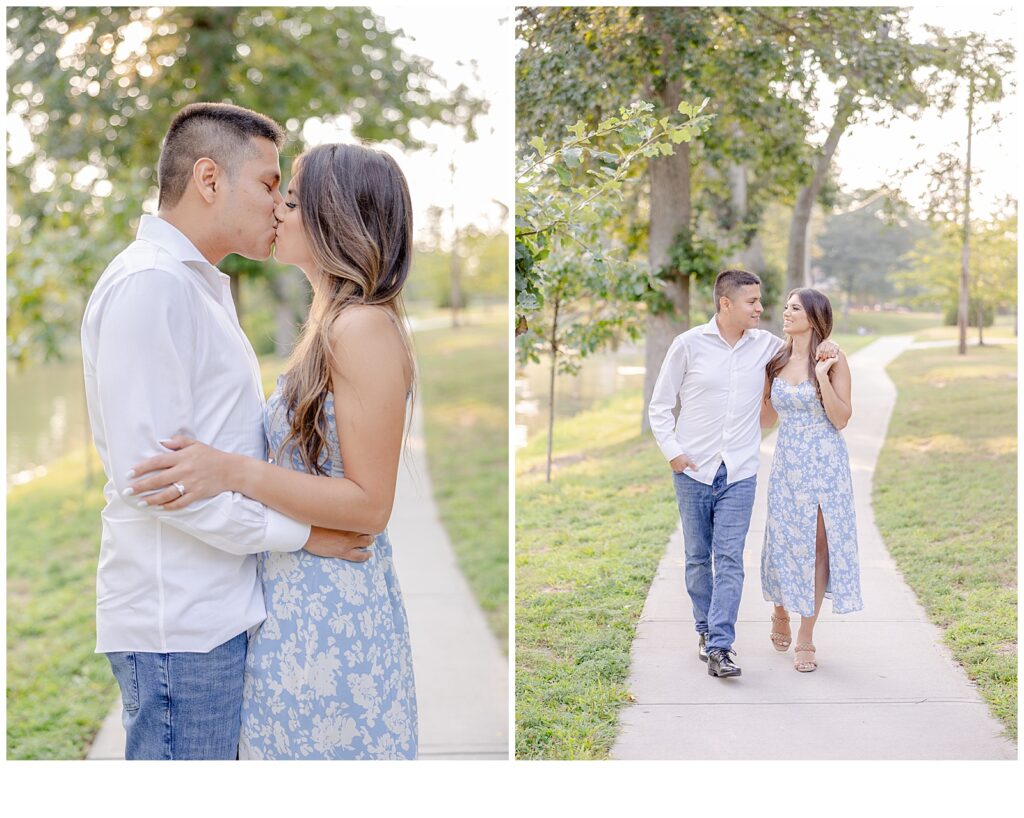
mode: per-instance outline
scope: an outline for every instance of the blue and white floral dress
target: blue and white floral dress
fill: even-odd
[[[303,550],[290,553],[262,553],[258,559],[268,617],[250,641],[245,670],[239,757],[261,759],[415,759],[418,747],[416,698],[408,623],[392,559],[392,547],[386,532],[376,536],[372,558],[362,563],[316,557]],[[276,390],[267,401],[265,427],[270,451],[275,453],[290,429],[279,377]],[[330,461],[326,472],[333,477],[344,476],[332,395],[329,391],[325,401]],[[289,442],[279,462],[295,470],[306,471],[295,447]]]
[[[761,579],[764,598],[802,616],[813,616],[816,549],[817,511],[820,504],[829,546],[829,579],[825,596],[832,599],[833,613],[848,613],[862,609],[857,538],[849,457],[844,438],[827,418],[813,381],[806,380],[794,386],[777,376],[772,383],[771,401],[781,420],[769,479],[767,522],[761,560]]]

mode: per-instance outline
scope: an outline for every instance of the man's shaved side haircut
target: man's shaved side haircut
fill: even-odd
[[[728,269],[719,273],[715,281],[714,290],[715,312],[720,312],[720,299],[724,296],[734,300],[736,291],[743,286],[754,285],[761,286],[761,280],[757,275],[740,269]]]
[[[166,134],[158,166],[159,199],[158,207],[173,207],[179,202],[187,188],[196,161],[202,158],[210,158],[232,178],[244,159],[255,154],[254,138],[267,139],[280,148],[286,135],[279,125],[267,116],[245,108],[225,103],[194,103],[183,108],[173,119]]]

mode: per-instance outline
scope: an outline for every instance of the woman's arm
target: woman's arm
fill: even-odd
[[[223,452],[191,442],[168,455],[160,455],[135,468],[139,475],[157,468],[165,470],[132,485],[137,494],[178,482],[186,486],[186,495],[178,499],[174,488],[144,499],[170,510],[186,506],[207,492],[236,491],[294,518],[325,528],[375,534],[385,529],[392,508],[404,425],[406,398],[411,372],[405,347],[391,319],[377,307],[354,307],[345,310],[332,327],[334,362],[332,374],[337,427],[345,473],[344,478],[310,475],[248,457]]]
[[[411,375],[406,350],[392,320],[378,307],[353,307],[345,310],[332,327],[333,354],[332,379],[338,436],[345,473],[344,478],[329,478],[299,473],[258,461],[248,460],[240,476],[238,491],[290,516],[319,526],[376,534],[386,527],[393,505],[405,418],[406,396]]]
[[[845,354],[840,351],[838,358],[832,358],[819,361],[814,368],[821,391],[823,405],[828,418],[836,428],[841,430],[847,425],[852,414],[852,404],[851,400],[852,382],[851,373]]]
[[[760,414],[760,428],[767,429],[773,426],[778,421],[778,415],[771,402],[770,393],[771,384],[766,373],[765,380],[765,384],[761,403]]]

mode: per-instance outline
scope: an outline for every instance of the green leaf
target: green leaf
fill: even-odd
[[[545,140],[539,136],[535,136],[530,139],[528,144],[536,150],[539,156],[543,156],[547,154],[547,148]]]
[[[574,125],[569,127],[568,130],[578,139],[582,139],[587,132],[587,128],[585,124],[582,120],[578,120]]]
[[[672,130],[669,134],[669,136],[673,144],[678,144],[682,142],[687,142],[691,141],[693,135],[691,127],[683,126]]]

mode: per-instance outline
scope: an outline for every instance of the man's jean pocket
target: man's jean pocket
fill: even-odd
[[[115,652],[106,654],[111,665],[113,673],[119,686],[124,710],[130,713],[138,710],[140,705],[136,659],[134,652]]]

